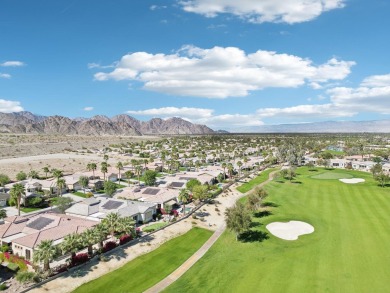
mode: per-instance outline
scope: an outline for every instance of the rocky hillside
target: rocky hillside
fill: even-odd
[[[17,113],[0,113],[0,132],[5,133],[53,134],[76,135],[122,135],[127,136],[152,135],[189,134],[207,134],[214,133],[213,130],[204,125],[193,124],[180,118],[172,118],[165,120],[159,118],[155,118],[148,121],[140,121],[128,115],[118,115],[111,118],[100,115],[89,118],[78,118],[72,119],[61,116],[43,116],[35,115],[29,112],[19,112]]]

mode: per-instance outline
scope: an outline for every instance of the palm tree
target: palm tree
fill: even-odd
[[[224,180],[226,180],[226,174],[225,170],[227,166],[226,162],[223,162],[222,165],[222,167],[224,171]]]
[[[10,191],[11,198],[16,202],[18,211],[18,216],[20,216],[20,204],[22,195],[25,195],[25,189],[23,185],[19,183],[15,184],[14,184]]]
[[[57,181],[56,186],[57,184],[58,193],[61,198],[62,195],[62,191],[66,185],[66,183],[65,179],[61,178],[58,178]]]
[[[79,182],[82,187],[84,191],[84,195],[85,193],[85,189],[88,185],[89,181],[89,178],[86,176],[80,176],[79,181]]]
[[[74,233],[73,233],[65,236],[62,243],[60,245],[61,251],[62,249],[63,254],[70,253],[71,253],[71,258],[73,259],[76,255],[76,253],[79,249],[81,245],[81,239],[80,234]]]
[[[40,242],[40,243],[34,251],[33,261],[37,263],[44,263],[44,271],[48,271],[50,268],[50,262],[53,260],[57,253],[57,249],[56,248],[53,244],[53,240],[44,240]]]
[[[118,176],[119,180],[119,184],[120,184],[121,178],[121,170],[123,169],[123,165],[122,162],[119,161],[116,165],[116,167],[118,170],[119,175]]]
[[[102,162],[101,165],[101,172],[103,173],[104,177],[104,181],[106,180],[106,176],[105,176],[108,171],[108,166],[107,162]]]
[[[190,198],[190,195],[188,190],[186,189],[181,189],[178,197],[178,200],[182,202],[183,204],[183,215],[185,215],[185,204],[187,204]]]
[[[96,244],[99,240],[99,239],[93,228],[92,228],[84,231],[81,235],[80,239],[83,246],[87,246],[88,248],[88,255],[91,257],[93,254],[93,245]]]
[[[51,170],[51,171],[53,175],[53,178],[54,176],[57,180],[61,177],[63,177],[63,172],[62,170],[55,169]]]
[[[45,178],[46,180],[48,176],[47,175],[50,171],[48,166],[43,167],[42,169],[45,174]]]
[[[238,160],[237,165],[239,168],[239,176],[241,176],[241,168],[243,164],[240,160],[239,162]]]
[[[227,167],[229,174],[229,178],[231,179],[233,175],[233,171],[234,169],[232,163],[228,163]]]
[[[93,230],[94,233],[97,241],[99,244],[99,248],[102,249],[103,247],[103,241],[106,240],[108,234],[107,229],[102,223],[100,223],[94,227]]]
[[[29,174],[28,172],[28,177],[34,179],[38,179],[39,177],[39,176],[38,172],[34,170],[30,170]]]
[[[91,163],[87,164],[87,169],[88,171],[92,171],[93,172],[93,176],[95,180],[95,173],[94,173],[97,168],[97,167],[96,163]]]
[[[102,223],[111,236],[112,237],[114,237],[115,232],[119,230],[120,230],[120,217],[118,213],[109,213],[102,221]]]
[[[106,153],[103,157],[103,159],[107,164],[107,162],[109,158],[109,157]]]
[[[134,237],[135,231],[135,222],[132,217],[123,217],[125,218],[121,218],[119,222],[119,230],[122,230],[119,232],[122,232],[126,234],[133,235]]]
[[[140,176],[142,173],[142,167],[139,165],[138,165],[135,167],[135,171],[137,175],[138,179],[139,187],[140,185]]]

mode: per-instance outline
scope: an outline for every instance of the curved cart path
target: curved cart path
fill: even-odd
[[[164,279],[155,285],[144,292],[145,293],[157,293],[162,291],[177,280],[186,272],[200,259],[201,259],[210,248],[218,239],[226,229],[226,225],[224,221],[223,221],[211,237],[207,240],[205,244],[177,269],[172,273]],[[238,199],[247,195],[251,192],[251,190],[246,193],[232,198],[227,203],[226,207],[230,207],[234,205],[234,204]],[[256,186],[260,188],[272,180],[273,174],[278,171],[274,171],[269,174],[269,178],[264,182]]]

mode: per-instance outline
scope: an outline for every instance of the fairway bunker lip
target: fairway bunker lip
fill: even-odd
[[[365,179],[359,178],[352,178],[350,179],[339,179],[339,181],[340,181],[347,184],[355,184],[365,182]]]
[[[271,234],[275,236],[284,240],[290,240],[288,241],[297,240],[299,236],[313,233],[315,228],[311,225],[305,222],[299,221],[290,221],[288,222],[274,222],[267,225],[266,228]]]

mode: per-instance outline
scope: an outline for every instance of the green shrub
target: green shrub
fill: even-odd
[[[7,285],[3,283],[1,284],[0,285],[0,291],[6,291],[4,290],[8,289]]]
[[[7,266],[10,270],[15,271],[15,272],[19,270],[19,265],[15,263],[9,263]]]
[[[22,283],[26,283],[31,282],[35,280],[36,274],[33,272],[23,271],[19,271],[16,275],[16,280]]]
[[[1,246],[0,249],[1,252],[7,252],[9,250],[9,246],[6,244],[5,244]]]

